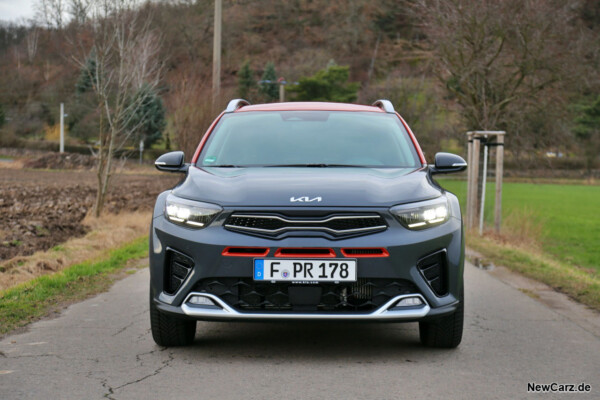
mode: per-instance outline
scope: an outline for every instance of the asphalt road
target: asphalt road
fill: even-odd
[[[600,398],[600,336],[595,314],[588,314],[583,308],[551,300],[552,308],[543,302],[546,297],[554,299],[553,293],[536,298],[534,289],[517,290],[502,273],[497,276],[469,265],[466,269],[466,319],[464,341],[457,350],[439,350],[423,348],[419,345],[417,324],[410,324],[238,323],[199,323],[195,345],[187,348],[162,348],[155,345],[149,331],[149,316],[147,307],[148,271],[143,270],[117,283],[109,292],[70,307],[59,317],[32,324],[28,332],[10,336],[0,342],[0,399],[7,399],[325,399],[443,399]],[[592,392],[585,394],[536,394],[526,392],[528,383],[591,384]]]

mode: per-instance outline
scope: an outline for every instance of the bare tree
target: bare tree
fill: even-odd
[[[543,93],[568,79],[573,73],[572,67],[576,64],[567,61],[570,54],[569,47],[575,37],[572,10],[567,2],[551,0],[530,1],[526,0],[421,0],[416,6],[426,34],[432,43],[438,76],[457,99],[469,129],[496,129],[504,125],[509,117],[508,108],[517,106],[522,101],[532,101]]]
[[[143,86],[154,90],[159,82],[162,65],[157,56],[160,48],[161,37],[151,29],[151,23],[149,16],[143,17],[138,8],[139,2],[135,0],[90,0],[87,16],[89,22],[75,31],[74,37],[67,38],[72,48],[71,60],[88,75],[91,90],[95,95],[100,111],[100,122],[97,172],[98,190],[95,205],[96,217],[101,214],[114,170],[113,160],[115,153],[121,149],[139,126],[132,123],[145,98],[135,95]]]
[[[189,154],[193,152],[205,131],[214,117],[210,102],[206,101],[207,96],[210,96],[210,88],[205,86],[206,78],[202,78],[193,73],[182,72],[177,79],[178,83],[173,89],[171,95],[167,104],[171,115],[169,130],[169,134],[173,134],[177,147]]]
[[[34,6],[36,10],[36,17],[49,29],[62,29],[66,11],[66,0],[39,0]]]
[[[88,14],[90,10],[91,5],[91,0],[69,0],[68,5],[68,12],[72,19],[72,21],[78,25],[82,25],[87,22]]]
[[[33,20],[29,29],[29,32],[26,37],[26,41],[28,61],[31,63],[37,54],[39,37],[39,29],[35,22]]]

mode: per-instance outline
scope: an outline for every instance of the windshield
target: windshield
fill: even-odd
[[[416,168],[421,167],[415,148],[407,132],[396,115],[368,112],[309,111],[269,111],[261,112],[232,113],[224,115],[209,138],[197,162],[197,166],[210,167],[303,167],[343,167],[347,166],[385,168]]]

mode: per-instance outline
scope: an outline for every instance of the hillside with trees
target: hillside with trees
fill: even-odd
[[[600,6],[592,0],[544,1],[509,0],[494,2],[471,0],[331,0],[258,1],[224,0],[220,110],[232,97],[246,97],[255,102],[279,101],[278,78],[286,80],[286,100],[321,100],[369,103],[378,98],[389,98],[413,128],[429,158],[440,149],[462,151],[464,132],[469,129],[502,129],[509,132],[510,154],[521,162],[533,163],[548,150],[572,155],[578,160],[596,162],[598,151],[598,128],[586,123],[600,93]],[[91,146],[101,156],[101,147],[110,145],[110,131],[122,140],[111,145],[127,150],[143,140],[146,146],[192,151],[218,110],[213,110],[211,89],[214,4],[212,0],[108,1],[120,5],[120,12],[102,13],[94,0],[37,0],[38,18],[21,24],[3,23],[0,27],[0,145],[39,146],[47,141],[56,141],[59,103],[65,102],[68,145]]]

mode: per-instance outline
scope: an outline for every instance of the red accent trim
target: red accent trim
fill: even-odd
[[[205,143],[212,132],[214,128],[218,122],[224,114],[224,112],[222,112],[213,122],[208,129],[202,138],[196,150],[192,159],[192,164],[195,164],[197,161]]]
[[[341,249],[341,253],[346,257],[355,258],[370,258],[389,257],[389,252],[384,248],[372,248],[367,247],[363,248],[362,247],[360,248],[345,248]],[[348,254],[347,251],[349,250],[379,250],[382,252],[379,254]]]
[[[257,247],[239,247],[236,246],[232,247],[228,247],[223,250],[222,253],[223,256],[246,257],[254,257],[258,256],[262,257],[267,255],[269,252],[269,248]],[[248,251],[246,252],[230,252],[231,249],[243,249]]]
[[[275,257],[286,258],[301,258],[305,257],[312,258],[335,258],[336,255],[333,249],[329,248],[278,248],[274,255]],[[295,250],[303,250],[307,253],[288,253],[282,254],[282,251],[292,251]],[[310,253],[309,250],[326,250],[329,252],[325,254],[319,253]]]
[[[396,112],[396,114],[406,129],[413,143],[420,159],[420,160],[424,167],[427,163],[421,148],[417,141],[417,140],[415,136],[410,128],[403,118],[402,118],[400,114]]]

